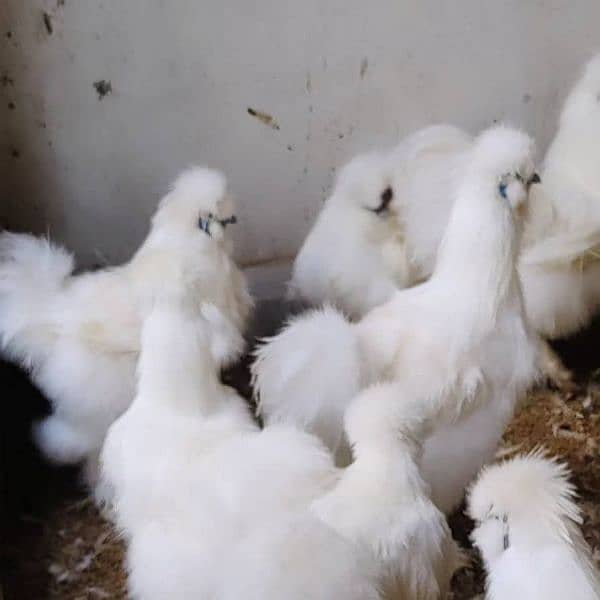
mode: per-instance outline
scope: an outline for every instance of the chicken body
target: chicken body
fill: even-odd
[[[325,204],[296,258],[289,287],[289,298],[311,306],[319,306],[325,303],[333,304],[353,319],[359,318],[371,308],[387,300],[397,288],[407,285],[408,275],[402,228],[397,218],[396,203],[391,185],[392,172],[384,155],[373,153],[356,157],[341,172],[332,194]]]
[[[537,332],[547,338],[553,339],[572,334],[589,322],[600,306],[600,172],[598,145],[600,133],[600,54],[586,65],[582,75],[567,98],[559,122],[558,131],[545,157],[540,184],[533,187],[523,234],[519,267],[527,315]],[[454,191],[466,168],[469,148],[476,142],[471,136],[455,127],[442,125],[427,128],[402,141],[394,153],[395,173],[392,186],[398,199],[398,212],[404,224],[406,257],[412,277],[409,284],[413,284],[430,276],[455,196]]]
[[[210,333],[203,318],[195,320],[180,309],[159,306],[149,315],[143,329],[138,391],[132,406],[110,427],[102,455],[104,485],[114,490],[116,520],[128,542],[127,560],[131,596],[145,600],[173,597],[182,599],[213,598],[247,598],[268,600],[277,598],[326,600],[339,597],[377,599],[370,558],[317,519],[308,509],[311,502],[335,483],[337,474],[330,454],[315,437],[289,426],[275,426],[259,432],[242,398],[218,381],[215,363],[207,349]]]
[[[292,422],[317,434],[336,452],[343,448],[342,421],[349,399],[363,387],[379,381],[413,382],[423,397],[453,396],[454,407],[473,394],[478,398],[478,409],[440,423],[425,442],[422,463],[423,477],[431,486],[433,500],[443,512],[451,511],[461,499],[465,488],[481,466],[492,458],[507,422],[511,419],[518,398],[535,378],[538,341],[525,322],[516,263],[519,242],[517,222],[527,199],[528,182],[533,176],[533,144],[525,134],[499,127],[483,133],[471,151],[467,170],[459,187],[433,276],[425,284],[395,293],[391,300],[370,312],[354,326],[330,309],[301,316],[260,349],[252,369],[261,412],[267,423]]]
[[[0,233],[0,333],[3,349],[8,357],[29,370],[34,381],[51,401],[53,413],[35,427],[36,440],[46,455],[57,463],[76,463],[86,460],[86,478],[92,487],[97,479],[97,456],[109,425],[128,407],[135,393],[135,366],[139,352],[141,323],[155,296],[167,289],[175,295],[186,289],[185,301],[195,312],[205,314],[212,322],[210,344],[218,362],[226,364],[241,354],[244,344],[241,334],[252,306],[244,278],[230,258],[220,221],[230,217],[232,206],[227,198],[225,178],[219,172],[196,168],[182,174],[155,214],[148,236],[129,264],[74,276],[72,255],[43,239],[9,233]],[[199,227],[199,221],[208,223],[208,232]]]
[[[345,432],[352,446],[353,462],[344,469],[335,487],[313,503],[312,508],[322,521],[353,543],[370,550],[375,562],[378,586],[385,599],[445,599],[453,572],[461,566],[461,554],[452,537],[444,516],[430,499],[430,489],[422,478],[419,466],[424,439],[442,410],[458,411],[467,407],[451,407],[445,403],[455,400],[451,395],[440,398],[421,397],[420,390],[405,382],[373,385],[362,392],[352,401],[345,416]]]

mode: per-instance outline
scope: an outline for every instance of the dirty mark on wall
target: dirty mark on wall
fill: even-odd
[[[43,22],[45,27],[48,34],[48,35],[52,35],[53,33],[53,29],[52,18],[50,14],[46,12],[43,12]]]
[[[360,69],[360,78],[363,79],[367,72],[369,65],[369,63],[367,57],[364,57],[361,62]]]
[[[254,117],[260,121],[264,124],[270,127],[275,130],[281,130],[279,125],[272,115],[265,112],[254,109],[255,108],[248,107],[247,110],[248,114]]]
[[[98,99],[101,100],[108,94],[112,94],[113,90],[112,88],[112,84],[110,80],[98,80],[93,83],[93,87],[94,87],[98,95]]]

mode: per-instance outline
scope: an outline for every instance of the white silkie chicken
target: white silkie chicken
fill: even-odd
[[[575,489],[569,481],[569,470],[565,465],[544,457],[539,451],[485,469],[470,492],[468,502],[468,512],[477,523],[471,537],[482,555],[487,573],[486,599],[491,600],[512,600],[516,598],[531,600],[598,600],[600,596],[600,577],[589,548],[579,529],[582,519],[580,511],[574,501]]]
[[[416,464],[425,430],[441,410],[459,410],[442,404],[452,397],[412,399],[412,392],[396,386],[368,389],[353,402],[345,423],[357,460],[343,472],[335,469],[330,455],[316,437],[289,426],[275,425],[259,432],[241,398],[218,381],[212,357],[207,351],[207,325],[174,305],[157,305],[143,327],[138,392],[130,408],[109,429],[102,455],[104,484],[113,488],[117,523],[124,532],[129,545],[127,557],[131,596],[145,600],[201,598],[273,600],[388,599],[443,599],[461,558],[442,514],[432,505]],[[407,393],[407,402],[398,402],[398,394]]]
[[[532,193],[529,218],[526,222],[520,266],[526,310],[533,325],[543,336],[552,339],[572,334],[588,323],[600,306],[600,53],[587,64],[580,79],[567,98],[559,122],[559,129],[545,157],[541,186],[537,186]]]
[[[436,600],[446,598],[452,575],[463,563],[461,552],[452,537],[444,516],[430,500],[428,487],[421,477],[418,464],[423,438],[441,411],[455,412],[464,408],[445,406],[453,397],[426,398],[412,395],[414,390],[395,384],[385,384],[368,388],[352,401],[345,418],[345,429],[352,446],[354,460],[350,466],[338,471],[335,486],[311,503],[306,512],[283,517],[271,512],[264,525],[238,545],[233,566],[236,576],[233,591],[224,597],[233,600],[242,596],[259,599],[322,598],[374,597],[384,600]],[[270,451],[275,454],[289,452],[287,440],[281,436],[279,447],[272,445]],[[347,580],[338,590],[330,583],[332,574],[338,579],[342,574]],[[268,464],[272,459],[266,452],[261,458]],[[352,576],[345,570],[351,568],[352,562],[356,565]],[[238,454],[237,459],[247,471],[244,459]],[[274,425],[266,428],[262,435],[280,426]]]
[[[260,411],[266,423],[292,422],[318,434],[334,452],[343,446],[342,419],[349,400],[360,389],[374,382],[416,380],[423,397],[452,394],[454,403],[475,394],[480,408],[454,422],[439,425],[425,442],[422,467],[425,480],[432,486],[432,497],[440,509],[447,513],[461,500],[466,486],[493,454],[512,415],[518,398],[535,379],[538,341],[525,322],[516,261],[519,245],[519,222],[527,201],[529,182],[534,176],[532,140],[521,132],[497,126],[481,134],[473,146],[440,249],[434,274],[425,284],[397,292],[391,300],[368,313],[359,323],[352,325],[342,315],[329,308],[299,317],[259,349],[252,369]]]
[[[405,287],[408,282],[407,262],[401,228],[397,218],[394,192],[391,183],[392,172],[386,156],[378,152],[357,156],[341,170],[332,194],[326,202],[295,260],[288,290],[288,298],[314,307],[331,302],[351,318],[359,318],[370,309],[388,300],[398,287]]]
[[[345,416],[345,431],[352,448],[353,462],[344,469],[335,488],[313,503],[312,509],[324,522],[353,543],[370,550],[375,560],[378,586],[383,598],[394,599],[434,600],[446,598],[453,573],[463,564],[461,553],[452,537],[444,515],[431,501],[429,487],[422,478],[419,467],[423,442],[442,412],[448,412],[457,418],[463,410],[472,410],[470,403],[478,398],[474,395],[464,400],[450,395],[423,396],[417,378],[410,382],[377,384],[360,393],[351,403]],[[449,406],[458,399],[462,406]]]
[[[203,168],[192,168],[180,175],[169,192],[161,201],[146,240],[126,265],[73,276],[73,256],[44,239],[10,233],[0,233],[0,342],[7,357],[28,369],[34,381],[51,402],[53,413],[35,427],[35,437],[42,450],[50,459],[59,463],[75,463],[86,461],[86,479],[91,486],[97,480],[97,456],[109,426],[131,403],[135,390],[135,367],[140,345],[139,338],[143,316],[156,294],[183,294],[191,309],[211,321],[211,347],[219,363],[226,364],[236,359],[244,349],[242,333],[252,305],[243,275],[232,261],[224,234],[224,227],[235,219],[224,176],[220,172]]]
[[[317,438],[290,427],[276,426],[259,432],[242,397],[219,382],[214,361],[207,349],[210,332],[205,321],[176,306],[161,303],[152,310],[143,327],[138,392],[130,408],[110,427],[102,454],[103,485],[113,489],[117,523],[128,541],[127,561],[131,597],[146,600],[215,598],[233,600],[242,597],[254,600],[327,600],[339,598],[378,600],[370,558],[308,512],[309,503],[333,485],[337,474],[330,455]]]
[[[552,339],[572,334],[589,322],[600,306],[600,132],[600,54],[586,65],[582,76],[567,98],[560,118],[559,129],[546,155],[540,184],[532,188],[528,215],[525,224],[519,264],[526,312],[535,330],[545,337]],[[412,284],[427,278],[433,271],[437,250],[450,214],[455,190],[468,163],[468,156],[475,139],[456,127],[443,125],[426,128],[403,140],[393,154],[395,174],[392,185],[397,198],[399,214],[404,226],[405,247],[407,254],[401,264],[408,262]],[[544,345],[540,360],[545,374],[558,385],[568,384],[570,376],[548,345]]]

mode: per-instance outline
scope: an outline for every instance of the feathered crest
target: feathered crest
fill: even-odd
[[[507,515],[509,520],[522,519],[526,518],[532,523],[538,522],[548,526],[548,533],[555,532],[568,544],[574,544],[571,533],[573,524],[582,524],[581,511],[575,502],[576,488],[570,480],[571,473],[567,465],[555,457],[549,457],[547,451],[541,446],[526,454],[520,455],[495,465],[485,467],[470,490],[468,512],[473,519],[480,522],[486,519],[492,506],[494,514]]]

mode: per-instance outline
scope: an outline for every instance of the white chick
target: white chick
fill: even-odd
[[[353,452],[353,463],[344,470],[336,487],[313,503],[312,509],[324,522],[358,546],[370,549],[375,559],[378,585],[383,597],[420,600],[446,598],[453,572],[463,564],[461,554],[452,537],[445,517],[431,501],[428,486],[422,478],[419,467],[423,442],[439,413],[449,408],[443,404],[453,402],[454,396],[422,397],[419,387],[395,383],[385,383],[369,387],[353,400],[345,416],[345,430]]]
[[[517,400],[535,378],[538,340],[525,323],[516,259],[519,246],[518,223],[528,197],[528,182],[533,176],[533,142],[525,133],[498,126],[481,134],[471,150],[469,163],[459,187],[433,276],[425,284],[397,292],[390,301],[373,310],[354,326],[330,308],[300,317],[259,349],[252,369],[260,411],[266,423],[291,422],[319,434],[334,452],[342,439],[342,419],[348,400],[361,388],[378,381],[401,381],[416,377],[421,395],[432,397],[443,392],[456,394],[455,405],[474,394],[480,399],[480,408],[454,421],[439,425],[425,442],[422,466],[425,480],[432,486],[432,499],[442,511],[449,512],[461,500],[466,486],[493,454],[514,411]],[[335,392],[338,386],[343,389],[343,396]]]
[[[184,295],[186,303],[213,323],[210,342],[217,359],[224,364],[232,361],[242,353],[244,345],[242,334],[252,304],[244,278],[231,259],[224,231],[226,225],[235,219],[224,176],[220,172],[202,168],[192,168],[180,175],[169,192],[161,201],[146,239],[128,264],[73,276],[73,256],[44,239],[10,233],[0,233],[0,341],[7,356],[30,371],[32,378],[52,404],[53,414],[35,426],[35,439],[49,459],[61,463],[86,462],[86,478],[92,487],[97,479],[97,456],[109,425],[124,411],[133,399],[135,388],[134,374],[142,319],[156,294]]]
[[[127,561],[131,596],[144,600],[215,598],[231,600],[241,597],[257,600],[298,599],[328,600],[338,598],[377,600],[371,562],[363,553],[307,512],[308,504],[334,484],[336,473],[331,456],[315,437],[283,425],[259,432],[243,400],[219,381],[213,359],[208,350],[209,329],[203,317],[198,319],[176,305],[159,304],[144,322],[137,394],[130,408],[110,427],[102,453],[103,479],[114,491],[116,519],[128,542]]]
[[[580,511],[574,501],[575,489],[569,481],[570,472],[566,466],[546,457],[538,451],[485,469],[470,492],[468,502],[468,513],[477,522],[471,538],[482,554],[487,574],[486,598],[490,600],[511,600],[516,598],[531,600],[596,600],[600,599],[600,576],[591,556],[591,552],[579,529],[582,519]]]
[[[288,298],[313,306],[330,302],[352,318],[359,318],[371,308],[389,299],[396,289],[407,284],[408,276],[402,229],[397,219],[396,206],[388,161],[383,154],[372,153],[355,157],[340,173],[333,192],[326,202],[295,260],[288,292]]]

